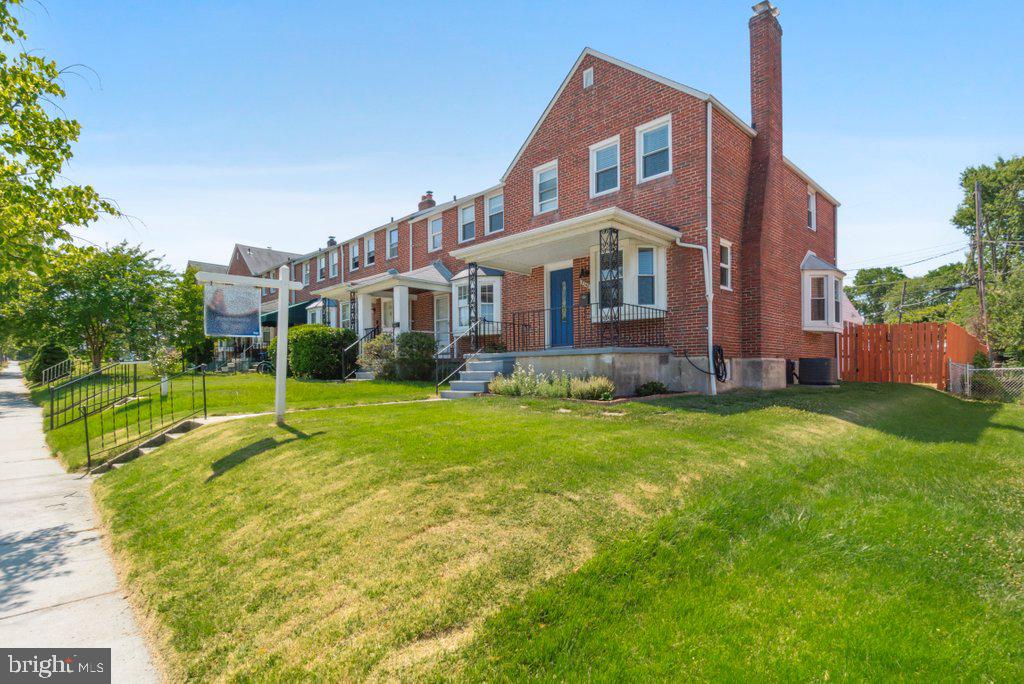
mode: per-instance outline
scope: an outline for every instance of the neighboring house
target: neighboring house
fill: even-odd
[[[187,269],[197,272],[203,271],[204,272],[219,273],[224,274],[228,273],[229,267],[226,265],[217,264],[208,262],[189,260],[187,263]]]
[[[377,327],[431,331],[443,342],[467,331],[482,318],[499,324],[474,328],[490,345],[540,369],[586,370],[611,374],[626,392],[631,383],[658,378],[674,389],[711,389],[706,370],[712,346],[720,346],[727,360],[728,386],[785,387],[787,359],[835,356],[841,323],[842,272],[835,267],[837,200],[782,154],[781,29],[774,6],[762,1],[750,21],[752,126],[712,96],[587,48],[581,54],[498,184],[437,206],[429,191],[412,213],[342,243],[337,251],[343,266],[339,281],[314,292],[340,302],[340,321],[362,333]]]
[[[841,306],[841,320],[843,324],[849,323],[855,325],[862,325],[866,322],[863,316],[858,310],[846,294],[845,289],[842,293]]]

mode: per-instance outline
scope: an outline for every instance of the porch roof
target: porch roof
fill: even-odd
[[[681,235],[678,230],[636,215],[614,206],[591,213],[557,222],[538,228],[455,250],[451,253],[453,257],[480,265],[527,275],[535,268],[545,264],[589,255],[589,249],[599,244],[599,230],[612,227],[619,229],[621,238],[631,238],[666,247]]]
[[[340,283],[315,291],[314,294],[330,299],[344,299],[352,292],[365,294],[381,292],[397,286],[404,286],[414,289],[446,292],[450,291],[450,272],[439,263],[433,264],[401,274],[395,269],[345,283]]]

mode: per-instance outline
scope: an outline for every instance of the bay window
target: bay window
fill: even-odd
[[[819,258],[812,252],[808,252],[801,265],[802,295],[802,310],[803,330],[813,332],[842,332],[842,282],[844,273],[831,264]]]

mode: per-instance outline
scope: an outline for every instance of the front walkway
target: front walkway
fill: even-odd
[[[160,680],[130,607],[118,582],[95,518],[90,489],[91,479],[67,474],[49,453],[44,441],[41,410],[30,402],[18,365],[14,362],[0,374],[0,644],[4,647],[46,647],[59,648],[96,647],[112,649],[112,679],[116,682],[147,682]]]

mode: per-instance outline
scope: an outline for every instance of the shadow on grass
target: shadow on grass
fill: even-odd
[[[839,387],[796,387],[775,391],[757,391],[739,390],[714,397],[698,396],[667,397],[646,403],[676,410],[696,410],[723,416],[778,407],[784,407],[826,415],[902,438],[929,443],[977,443],[984,431],[991,426],[1024,434],[1024,420],[1020,426],[1004,422],[995,423],[991,420],[1006,405],[994,403],[967,401],[925,386],[846,382]]]
[[[244,463],[254,457],[269,451],[296,441],[304,441],[325,433],[325,430],[312,433],[306,433],[288,425],[282,425],[279,427],[293,436],[280,440],[269,437],[263,438],[255,442],[239,448],[212,463],[212,472],[205,481],[208,483],[221,476],[231,469]]]

